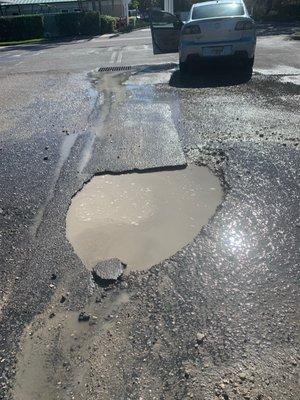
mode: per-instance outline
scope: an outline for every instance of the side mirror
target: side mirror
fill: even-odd
[[[175,21],[173,24],[175,30],[181,30],[182,26],[184,25],[182,21],[178,20],[179,21]]]

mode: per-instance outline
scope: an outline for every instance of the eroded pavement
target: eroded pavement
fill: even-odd
[[[299,366],[298,318],[299,294],[299,117],[298,109],[300,94],[298,85],[279,76],[255,73],[251,79],[231,71],[211,71],[181,79],[173,64],[153,67],[137,67],[125,72],[90,72],[88,76],[81,74],[61,77],[66,89],[69,114],[54,95],[60,88],[56,80],[45,83],[47,92],[53,95],[36,104],[29,96],[26,106],[12,104],[8,114],[2,116],[1,152],[3,191],[1,195],[2,259],[2,289],[0,354],[2,398],[19,400],[86,399],[206,399],[295,399],[300,396],[297,371]],[[125,274],[119,282],[107,286],[99,285],[74,252],[66,237],[66,217],[72,198],[96,174],[167,170],[182,168],[187,165],[206,165],[218,178],[223,189],[222,200],[209,221],[190,243],[166,260],[147,270]],[[17,106],[20,124],[11,130],[11,118]],[[28,120],[26,107],[36,111],[36,115]],[[80,311],[89,316],[87,321],[78,322]]]

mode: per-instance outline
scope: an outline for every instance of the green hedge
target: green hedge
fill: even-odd
[[[59,36],[73,36],[79,34],[79,13],[62,13],[60,14],[56,14],[55,17],[56,26],[58,27]]]
[[[100,34],[100,22],[99,13],[95,12],[86,12],[84,13],[68,13],[56,14],[55,17],[56,24],[58,28],[59,34],[60,36],[64,36],[85,35],[95,35]]]
[[[0,42],[9,41],[14,41],[41,38],[44,36],[51,37],[85,35],[95,35],[107,33],[113,33],[116,29],[117,18],[109,16],[102,16],[97,12],[85,12],[83,13],[66,13],[38,15],[29,15],[6,17],[0,17]]]
[[[80,13],[79,22],[80,30],[80,34],[87,35],[96,35],[100,34],[101,31],[100,26],[101,22],[100,21],[100,16],[98,12],[88,12],[84,13]]]
[[[102,15],[101,17],[100,15],[100,28],[101,34],[112,33],[115,31],[116,31],[117,19],[117,18],[110,16],[106,15]]]
[[[22,40],[39,38],[43,37],[43,20],[41,15],[27,15],[25,16],[0,17],[0,41],[7,41]]]

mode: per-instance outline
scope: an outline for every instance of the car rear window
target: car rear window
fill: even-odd
[[[234,3],[228,3],[226,4],[217,4],[203,5],[197,6],[193,8],[192,19],[210,18],[217,17],[223,17],[236,16],[243,15],[244,13],[244,8],[242,4]]]

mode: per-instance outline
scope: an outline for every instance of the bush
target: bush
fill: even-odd
[[[58,28],[58,31],[60,36],[71,36],[79,34],[79,13],[63,13],[59,14],[55,14],[55,21]]]
[[[146,21],[139,19],[136,20],[135,28],[137,29],[142,28],[149,27],[150,23]]]
[[[300,19],[300,4],[288,4],[284,5],[281,5],[280,9],[279,7],[279,12],[278,14],[284,18],[288,18],[296,20],[296,19]]]
[[[52,27],[53,32],[49,32],[51,36],[63,36],[86,35],[95,35],[100,33],[100,21],[98,12],[83,12],[81,13],[68,13],[56,14],[54,15],[55,23]],[[46,22],[48,18],[53,18],[53,15],[44,15],[44,26],[48,25]]]
[[[104,16],[100,16],[100,30],[101,34],[112,33],[116,31],[117,18],[111,16],[103,15]]]
[[[32,39],[39,38],[43,37],[43,20],[41,15],[23,15],[25,16],[0,17],[0,41],[11,41]]]
[[[100,16],[98,12],[88,12],[84,13],[80,13],[79,22],[79,28],[80,34],[87,35],[95,35],[100,34]]]
[[[284,22],[300,20],[300,4],[282,4],[276,9],[272,10],[267,15],[264,8],[258,5],[254,9],[254,18],[261,21],[266,22]]]

